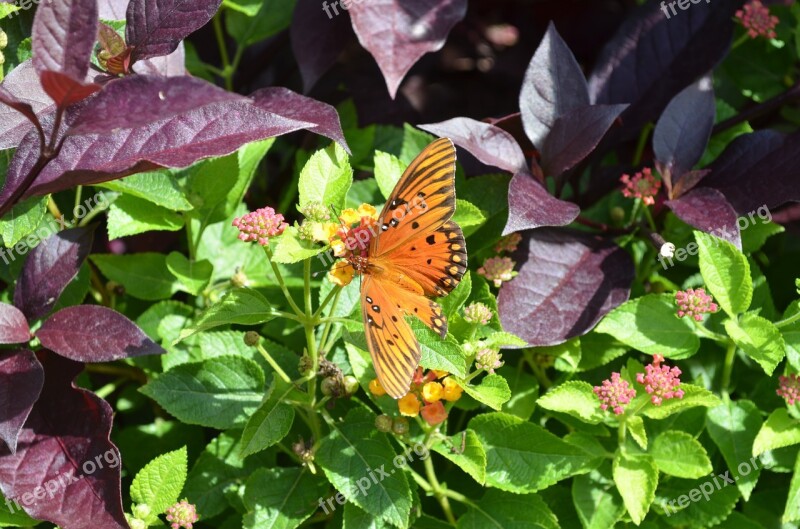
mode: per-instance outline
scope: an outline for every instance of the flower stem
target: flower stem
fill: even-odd
[[[432,461],[430,457],[429,457],[424,460],[424,466],[428,481],[431,487],[431,491],[438,501],[449,523],[456,526],[456,521],[449,503],[448,497],[445,493],[445,489],[439,482],[436,476]]]
[[[304,312],[300,310],[300,309],[289,292],[282,277],[282,275],[276,263],[273,262],[273,256],[271,248],[268,245],[263,247],[276,279],[287,301],[298,317],[299,316],[304,316]]]
[[[721,344],[727,345],[729,341],[727,337],[721,334],[716,333],[708,329],[701,323],[696,321],[692,319],[695,323],[695,327],[701,336],[705,337],[714,341]]]
[[[257,348],[260,353],[280,377],[286,382],[291,385],[292,381],[291,379],[276,362],[271,355],[263,346],[260,342],[257,344]]]
[[[789,317],[775,323],[774,325],[779,328],[787,326],[792,324],[800,320],[800,310],[797,313]]]
[[[647,123],[643,128],[639,138],[634,156],[632,163],[633,166],[638,166],[641,162],[642,156],[648,140],[650,133],[654,127],[652,123]]]
[[[724,364],[722,378],[722,392],[726,399],[729,395],[729,389],[734,361],[735,359],[736,345],[732,340],[729,341]]]
[[[228,52],[224,34],[220,12],[212,19],[213,25],[221,60],[223,65],[222,76],[225,82],[226,90],[233,91],[233,70]]]

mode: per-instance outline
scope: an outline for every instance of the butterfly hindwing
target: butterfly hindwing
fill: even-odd
[[[372,241],[370,247],[371,258],[383,255],[396,249],[413,238],[429,234],[438,229],[453,216],[456,204],[454,184],[456,153],[453,143],[447,138],[441,138],[428,145],[408,167],[401,177],[378,218],[378,234]]]

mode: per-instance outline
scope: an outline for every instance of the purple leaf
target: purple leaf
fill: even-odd
[[[135,47],[132,60],[136,61],[152,57],[168,55],[175,51],[181,41],[208,23],[220,7],[221,0],[130,0],[127,12],[126,40],[129,46]]]
[[[740,0],[716,0],[711,4],[704,2],[691,5],[689,9],[669,18],[661,10],[659,2],[647,2],[620,26],[616,34],[603,50],[589,79],[590,96],[593,102],[605,104],[627,103],[631,105],[622,117],[623,126],[617,134],[622,140],[637,135],[645,123],[655,120],[673,97],[691,83],[714,68],[728,51],[734,26],[732,18]]]
[[[628,299],[635,272],[631,257],[613,242],[584,233],[562,229],[541,229],[526,232],[522,250],[528,253],[515,279],[501,288],[498,298],[499,313],[504,329],[521,337],[534,346],[555,345],[590,331],[605,314]]]
[[[120,472],[120,453],[109,439],[113,414],[111,406],[88,390],[76,388],[72,381],[82,369],[82,365],[42,350],[39,354],[47,382],[19,436],[16,455],[0,448],[0,490],[15,510],[21,507],[32,517],[49,521],[67,529],[129,529],[122,509]]]
[[[43,346],[62,356],[76,361],[89,363],[96,362],[104,362],[145,355],[164,354],[164,349],[153,341],[137,326],[125,316],[111,309],[96,305],[79,305],[60,310],[47,319],[36,333]]]
[[[715,235],[730,242],[741,250],[741,239],[736,212],[722,193],[712,188],[703,187],[694,189],[677,199],[664,202],[680,219],[699,230]]]
[[[287,88],[279,87],[269,87],[258,90],[250,95],[256,106],[267,111],[286,118],[315,124],[307,129],[311,131],[326,137],[338,143],[350,154],[350,149],[345,139],[336,109],[330,105],[296,93]]]
[[[1,100],[5,101],[9,96],[22,103],[30,105],[36,116],[51,111],[55,106],[52,100],[43,90],[38,73],[33,66],[33,62],[29,60],[22,63],[9,73],[0,86],[7,95]],[[17,147],[26,134],[33,126],[27,117],[14,108],[0,104],[0,150]]]
[[[715,188],[722,192],[739,215],[746,215],[763,206],[773,209],[787,202],[800,200],[800,133],[785,135],[775,131],[765,130],[737,137],[729,144],[726,149],[710,167],[711,173],[702,180],[702,185]]]
[[[75,80],[70,76],[54,71],[45,71],[40,74],[41,82],[43,90],[51,97],[58,107],[65,108],[75,103],[82,101],[95,93],[101,89],[100,85],[92,83],[85,84]]]
[[[31,335],[28,323],[24,313],[16,307],[12,305],[4,303],[0,303],[0,344],[18,344],[30,341]]]
[[[90,55],[92,51],[98,31],[98,13],[97,0],[59,0],[43,2],[37,9],[32,30],[33,56],[33,64],[38,72],[51,71],[62,73],[76,81],[82,81],[88,72]]]
[[[448,137],[457,145],[465,149],[483,163],[515,174],[521,172],[528,172],[528,167],[523,153],[518,144],[510,134],[497,126],[463,117],[455,118],[443,122],[422,125],[418,125],[419,128],[440,137]]]
[[[523,124],[526,133],[535,146],[541,149],[545,139],[554,125],[557,119],[575,108],[588,106],[590,102],[587,84],[583,73],[574,56],[551,22],[527,69],[523,83],[519,101]]]
[[[709,77],[703,77],[697,82],[691,85],[678,94],[669,104],[657,122],[653,137],[653,147],[656,159],[660,165],[660,171],[671,195],[671,187],[700,160],[707,145],[713,128],[716,112],[712,82]]]
[[[186,61],[184,44],[181,42],[176,50],[167,56],[159,56],[143,60],[134,64],[133,67],[134,72],[141,75],[158,75],[166,77],[175,77],[186,76],[187,72],[185,64]]]
[[[517,173],[510,182],[508,195],[509,205],[509,216],[507,224],[503,231],[503,235],[515,232],[546,226],[563,226],[569,224],[576,219],[580,212],[580,208],[575,204],[558,199],[549,194],[543,185],[526,173]]]
[[[563,115],[557,118],[541,147],[542,160],[541,165],[545,175],[558,177],[576,165],[592,152],[617,118],[628,105],[591,105],[572,109]]]
[[[126,11],[129,3],[128,0],[98,0],[98,4],[99,18],[103,20],[125,20],[126,16]]]
[[[426,0],[370,0],[356,3],[350,2],[349,8],[352,24],[360,43],[375,59],[383,74],[390,96],[394,98],[401,81],[414,64],[426,53],[437,51],[443,46],[448,34],[455,24],[464,18],[467,8],[467,0],[441,0],[437,2]]]
[[[18,436],[41,392],[44,381],[44,372],[34,353],[28,350],[0,351],[0,440],[5,442],[12,454],[16,452]]]
[[[29,254],[17,283],[14,295],[14,303],[31,321],[36,320],[49,313],[66,287],[78,273],[81,266],[91,250],[93,239],[93,228],[75,228],[61,231],[47,238]]]
[[[294,55],[298,63],[303,80],[304,92],[308,92],[316,83],[335,63],[352,33],[349,17],[343,14],[339,16],[326,15],[324,10],[320,8],[320,0],[298,0],[295,6],[290,30],[292,49]]]

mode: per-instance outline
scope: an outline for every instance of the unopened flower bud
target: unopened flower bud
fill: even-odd
[[[238,288],[242,288],[247,286],[249,281],[248,278],[244,272],[238,269],[237,270],[230,280],[233,287]]]
[[[244,336],[244,342],[247,346],[254,347],[258,345],[260,340],[260,337],[258,333],[254,331],[247,331]]]
[[[358,392],[359,388],[359,383],[357,379],[351,375],[343,377],[343,384],[344,391],[347,396],[351,396]]]
[[[322,380],[321,386],[321,390],[323,395],[336,398],[342,395],[342,387],[340,381],[335,377],[328,377]]]
[[[192,529],[194,523],[195,523],[199,520],[199,516],[197,514],[195,505],[189,504],[187,500],[185,499],[168,508],[166,512],[166,518],[173,529],[179,529],[183,528],[188,529]]]
[[[141,520],[146,520],[150,516],[151,512],[150,507],[146,504],[138,504],[133,507],[132,512],[134,517]]]
[[[313,366],[313,362],[311,358],[307,355],[303,355],[300,359],[298,365],[298,370],[301,375],[306,375],[312,370]]]
[[[377,430],[386,433],[390,433],[393,429],[393,419],[387,415],[383,414],[377,416],[375,420],[375,426]]]
[[[137,518],[127,520],[131,529],[147,529],[148,525],[145,521]]]
[[[393,420],[392,427],[392,431],[397,435],[406,435],[409,431],[409,423],[407,419],[403,417],[398,417]]]
[[[612,222],[617,225],[621,225],[625,221],[626,213],[624,209],[618,206],[614,206],[609,212]]]

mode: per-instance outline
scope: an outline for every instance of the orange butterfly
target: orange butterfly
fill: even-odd
[[[398,399],[407,393],[421,355],[420,346],[404,315],[414,315],[443,338],[447,335],[447,322],[440,305],[425,296],[445,296],[456,287],[466,270],[467,258],[464,236],[459,226],[450,220],[454,213],[456,203],[454,182],[456,153],[452,140],[441,138],[428,145],[406,169],[379,216],[374,236],[370,240],[366,252],[349,256],[348,262],[362,277],[361,291],[362,311],[368,345],[379,381],[389,395]]]

